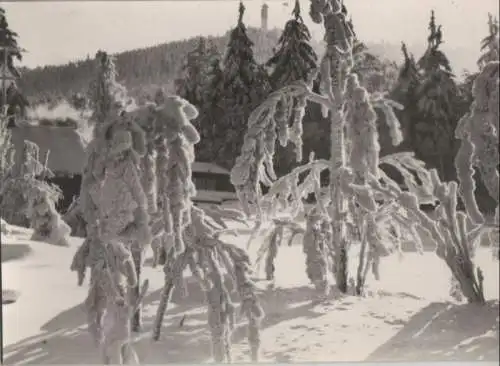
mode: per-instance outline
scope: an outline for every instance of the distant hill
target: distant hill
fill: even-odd
[[[174,80],[177,76],[185,60],[186,54],[197,46],[198,38],[194,37],[189,39],[166,43],[146,48],[127,51],[115,55],[119,81],[125,85],[133,96],[139,96],[143,93],[148,93],[160,86],[172,88]],[[63,65],[38,67],[34,69],[22,69],[22,77],[20,81],[21,88],[29,100],[36,101],[48,97],[54,97],[69,96],[76,92],[80,92],[88,90],[89,85],[94,76],[93,59],[85,59]],[[277,29],[266,31],[254,28],[248,28],[248,34],[254,43],[254,53],[258,62],[264,62],[270,57],[273,49],[277,44],[281,31]],[[223,53],[229,40],[229,31],[221,37],[208,37],[223,55]]]
[[[117,62],[118,78],[128,89],[132,96],[139,97],[145,93],[152,93],[158,86],[162,86],[173,92],[173,81],[177,76],[185,60],[186,54],[196,46],[198,41],[197,36],[189,39],[165,43],[145,48],[132,50],[116,54]],[[69,63],[64,65],[39,67],[34,69],[21,69],[22,77],[20,84],[24,94],[32,101],[42,100],[48,97],[56,97],[69,96],[76,92],[86,91],[94,75],[93,66],[93,60],[89,58]],[[264,62],[270,57],[274,47],[276,47],[281,32],[280,28],[267,31],[250,27],[248,31],[249,36],[254,42],[254,53],[258,62]],[[382,42],[366,42],[369,51],[380,58],[395,62],[399,65],[402,60],[401,45]],[[459,48],[445,51],[452,63],[456,76],[460,78],[466,65],[473,64],[475,56],[468,50]],[[207,36],[223,54],[229,39],[229,31],[222,36],[217,37]],[[425,44],[407,46],[417,59],[425,52]],[[313,40],[312,45],[319,55],[323,52],[323,43]]]

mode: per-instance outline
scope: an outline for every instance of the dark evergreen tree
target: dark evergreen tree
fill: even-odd
[[[21,76],[14,64],[14,60],[22,61],[22,51],[18,44],[18,34],[12,31],[9,27],[4,9],[0,7],[0,70],[3,70],[5,65],[9,75],[4,76],[14,78],[2,81],[0,93],[0,111],[4,113],[4,103],[7,105],[6,112],[8,119],[8,127],[13,126],[16,118],[25,116],[28,102],[19,89],[17,83],[17,79]]]
[[[195,147],[197,160],[202,161],[213,161],[214,153],[213,155],[211,140],[213,139],[212,130],[217,121],[212,118],[214,108],[209,100],[211,97],[210,92],[212,88],[212,71],[213,65],[219,63],[220,57],[218,50],[212,42],[203,37],[200,37],[198,43],[194,49],[187,54],[186,59],[181,71],[181,76],[175,82],[175,90],[178,95],[184,98],[198,108],[199,114],[197,118],[192,122],[200,133],[201,141]]]
[[[481,54],[477,62],[478,68],[481,69],[490,61],[498,61],[500,55],[499,48],[499,30],[498,21],[492,14],[488,14],[488,35],[481,40],[480,48]],[[474,81],[480,72],[470,72],[466,71],[464,75],[463,80],[459,85],[464,101],[465,106],[462,108],[466,111],[468,110],[473,100],[472,90]]]
[[[447,180],[453,179],[455,175],[453,164],[456,148],[456,142],[454,135],[456,125],[463,111],[456,107],[461,105],[460,90],[456,84],[450,63],[446,56],[440,49],[443,39],[442,27],[436,25],[434,11],[432,11],[429,26],[428,48],[417,64],[421,74],[421,82],[417,91],[417,103],[420,119],[415,126],[416,152],[421,158],[439,171],[442,179]]]
[[[278,48],[272,57],[268,60],[267,65],[271,67],[270,81],[274,89],[277,89],[298,80],[307,80],[312,70],[316,70],[318,58],[310,43],[311,41],[311,35],[309,30],[302,18],[299,0],[296,0],[292,14],[293,18],[288,21],[285,25],[284,30],[279,40]]]
[[[200,115],[201,139],[200,143],[196,145],[197,151],[197,160],[202,161],[221,163],[218,153],[218,146],[223,145],[226,138],[224,128],[220,128],[221,121],[224,121],[225,109],[225,105],[224,100],[225,96],[224,89],[224,74],[221,65],[221,59],[215,56],[210,63],[210,68],[207,76],[208,82],[203,92],[203,104],[202,109],[203,113]]]
[[[317,69],[318,56],[311,45],[311,34],[301,15],[301,10],[299,0],[296,0],[291,19],[286,22],[284,28],[272,57],[267,61],[266,65],[270,70],[270,83],[274,91],[301,79],[305,82],[313,71]],[[294,147],[290,144],[286,146],[282,146],[278,143],[276,148],[277,170],[278,175],[287,173],[297,164],[294,151]],[[314,139],[314,134],[307,133],[304,126],[304,138],[306,137]],[[305,119],[307,122],[308,112],[311,106],[307,105]],[[289,122],[293,120],[293,114],[289,118]]]
[[[245,7],[240,1],[238,22],[235,28],[230,32],[229,41],[223,63],[224,97],[223,101],[225,114],[223,119],[217,127],[220,134],[223,130],[225,137],[223,141],[213,141],[217,153],[222,158],[220,164],[228,168],[232,166],[241,148],[248,118],[253,110],[259,105],[271,90],[267,74],[264,68],[255,61],[253,50],[253,43],[248,36],[243,19]]]
[[[417,151],[416,125],[416,121],[420,121],[418,105],[418,92],[421,82],[421,76],[419,72],[418,67],[413,55],[409,53],[406,45],[403,41],[401,49],[403,54],[404,60],[399,72],[395,85],[390,94],[390,97],[404,106],[402,111],[396,110],[395,112],[401,123],[404,136],[402,145],[411,151]]]
[[[4,9],[0,7],[0,46],[9,48],[7,55],[7,64],[11,72],[15,73],[15,76],[19,77],[19,74],[13,63],[14,58],[21,62],[22,58],[21,50],[17,43],[18,35],[17,33],[12,31],[9,27]],[[5,50],[0,48],[0,65],[4,65],[3,64],[5,57]]]
[[[200,37],[197,45],[193,50],[188,52],[186,58],[185,62],[181,70],[181,74],[179,78],[175,80],[175,84],[176,94],[184,98],[198,108],[202,106],[204,102],[204,92],[209,82],[208,77],[210,70],[212,59],[217,58],[219,55],[217,50],[213,43],[203,37]]]

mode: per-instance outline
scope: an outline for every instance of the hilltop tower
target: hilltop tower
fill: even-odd
[[[263,3],[261,10],[261,28],[262,30],[267,31],[268,29],[268,5],[265,3]]]

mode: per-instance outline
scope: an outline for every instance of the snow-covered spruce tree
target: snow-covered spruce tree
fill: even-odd
[[[230,338],[234,323],[234,306],[224,280],[223,271],[229,274],[240,297],[242,313],[248,318],[249,336],[252,360],[257,360],[260,342],[259,329],[263,313],[256,296],[256,289],[249,277],[250,271],[250,260],[243,250],[219,240],[219,235],[226,231],[224,219],[238,219],[238,212],[214,208],[205,210],[192,206],[191,199],[196,192],[192,180],[191,165],[194,160],[194,146],[199,140],[199,135],[191,122],[197,115],[197,109],[186,100],[176,96],[167,97],[159,93],[156,99],[157,107],[156,111],[158,192],[166,238],[162,251],[167,253],[164,266],[165,282],[154,326],[154,340],[159,339],[163,318],[174,287],[181,281],[184,270],[188,266],[206,294],[212,343],[212,353],[216,362],[231,362]]]
[[[277,90],[282,87],[292,82],[300,80],[306,80],[313,70],[317,68],[318,57],[311,45],[311,36],[308,28],[303,20],[301,12],[300,3],[296,1],[292,13],[292,17],[285,25],[277,46],[271,58],[267,61],[266,66],[270,68],[270,81],[273,90]],[[296,163],[295,155],[292,146],[288,146],[278,143],[276,149],[276,163],[278,174],[285,173],[289,171]],[[280,102],[277,113],[281,116],[279,123],[286,125],[292,124],[295,117],[293,112],[289,113],[283,110]],[[298,127],[296,123],[294,127],[290,127],[282,131],[289,134],[289,130]],[[310,117],[312,112],[306,108],[305,115]],[[303,134],[306,132],[298,131],[298,133]],[[289,107],[293,108],[293,104]]]
[[[495,245],[498,241],[498,197],[499,193],[498,156],[498,120],[499,66],[498,59],[485,64],[474,81],[472,90],[473,102],[469,112],[460,120],[455,131],[455,137],[462,141],[454,162],[460,186],[455,182],[442,182],[436,169],[429,171],[414,165],[412,169],[419,177],[420,185],[410,176],[405,176],[405,183],[410,188],[409,192],[401,190],[395,182],[384,186],[373,177],[369,181],[370,186],[380,195],[384,196],[402,209],[403,213],[394,217],[405,226],[412,221],[421,227],[436,244],[438,256],[443,259],[452,272],[452,295],[459,298],[463,294],[469,303],[484,303],[483,282],[483,274],[480,268],[474,265],[475,251],[482,237],[486,236]],[[489,194],[496,202],[495,218],[485,218],[479,209],[475,194],[474,167],[478,170]],[[432,218],[420,209],[419,204],[427,202],[438,203]],[[395,166],[406,161],[407,156],[401,154],[387,157],[386,162]],[[465,212],[458,211],[457,204],[459,196],[465,206]],[[421,201],[423,196],[427,196],[425,202]],[[386,175],[384,181],[391,182]],[[494,253],[498,254],[497,247]]]
[[[102,235],[120,241],[131,251],[135,266],[136,276],[140,279],[144,251],[151,244],[150,217],[148,211],[148,198],[144,191],[141,179],[141,157],[145,155],[145,140],[144,133],[134,121],[124,115],[116,120],[111,120],[103,131],[107,142],[107,154],[104,168],[106,173],[101,191],[102,199],[100,204],[102,213],[105,219],[100,222],[102,226]],[[141,320],[139,308],[133,318],[133,331],[139,331],[141,327]],[[130,302],[135,303],[139,296],[139,283],[132,290]]]
[[[479,172],[482,180],[491,199],[496,202],[494,222],[498,226],[499,175],[498,171],[499,161],[498,155],[499,129],[499,64],[498,60],[488,62],[483,66],[473,84],[473,96],[474,100],[469,111],[460,121],[455,133],[457,138],[462,141],[455,162],[460,183],[459,192],[470,220],[478,226],[486,221],[478,206],[475,193],[476,185],[474,179],[475,167]],[[498,246],[498,232],[494,231],[489,234],[490,241],[494,246]]]
[[[240,1],[238,22],[236,26],[230,33],[229,40],[223,62],[224,79],[223,84],[224,95],[223,102],[225,115],[218,125],[218,132],[224,134],[224,139],[218,139],[212,143],[221,143],[215,147],[218,155],[225,158],[218,163],[228,168],[233,166],[235,158],[243,143],[244,128],[251,112],[267,95],[270,90],[268,76],[263,67],[256,62],[253,52],[253,42],[249,39],[243,19],[245,7]]]
[[[459,296],[464,295],[469,303],[484,303],[483,282],[483,274],[480,268],[474,265],[474,255],[482,237],[486,235],[494,244],[498,245],[499,214],[498,205],[499,187],[498,160],[499,102],[499,59],[484,64],[473,84],[473,102],[469,112],[460,120],[455,131],[455,137],[462,141],[454,162],[460,184],[453,182],[443,182],[435,169],[430,171],[414,166],[413,168],[422,183],[417,187],[415,180],[405,176],[405,181],[409,187],[415,187],[408,192],[402,191],[395,182],[384,187],[375,179],[370,179],[369,184],[379,194],[388,198],[405,211],[405,221],[411,220],[422,228],[436,244],[438,256],[444,260],[453,275],[452,290],[459,292],[451,295]],[[489,194],[496,202],[495,216],[491,218],[484,217],[477,204],[475,194],[474,168],[477,168]],[[427,201],[438,203],[432,218],[419,208],[420,198],[425,195],[428,197]],[[465,207],[465,212],[459,211],[457,205],[459,196]],[[386,160],[391,164],[397,163],[395,155]],[[405,161],[405,156],[401,155],[399,162]],[[497,247],[494,253],[498,255]]]
[[[138,169],[139,157],[145,153],[144,133],[135,123],[124,116],[123,109],[126,104],[126,91],[116,80],[116,73],[112,57],[100,51],[96,54],[97,77],[92,89],[94,114],[94,137],[87,147],[87,163],[84,168],[80,197],[84,218],[87,224],[87,238],[75,255],[71,269],[77,271],[79,286],[83,283],[87,265],[91,268],[91,274],[89,294],[85,302],[88,314],[89,330],[98,346],[106,348],[113,347],[106,342],[128,342],[130,335],[131,316],[115,318],[120,324],[105,326],[103,316],[107,310],[116,309],[115,304],[120,301],[128,312],[134,310],[138,307],[137,291],[127,291],[127,282],[130,287],[137,288],[138,284],[136,266],[141,264],[135,258],[151,241],[146,197],[142,188]],[[110,262],[118,260],[117,268],[111,268]],[[114,281],[127,277],[127,281]],[[124,272],[117,269],[124,267]]]
[[[309,30],[302,18],[299,0],[296,0],[291,19],[286,23],[282,34],[279,39],[278,47],[271,58],[267,61],[266,65],[271,67],[270,80],[272,86],[275,90],[287,85],[298,80],[307,80],[313,70],[317,69],[317,56],[310,43],[311,37]]]
[[[490,63],[499,61],[500,56],[499,45],[499,30],[498,19],[489,14],[488,26],[489,30],[489,36],[482,40],[481,45],[481,49],[483,53],[478,61],[478,64],[481,70],[487,67],[492,70]],[[498,97],[498,78],[497,76],[496,87],[494,81],[495,73],[489,75],[493,79],[489,81],[490,89],[489,91],[490,95],[489,110],[493,119],[491,122],[495,122],[495,118],[497,118],[495,126],[496,132],[493,136],[489,136],[483,132],[482,138],[488,141],[487,145],[498,144],[498,136],[499,132],[498,123],[498,105],[497,101]],[[497,259],[500,258],[499,232],[493,231],[488,235],[493,248],[493,254]],[[490,196],[495,193],[495,189],[491,179],[495,175],[490,173],[490,182],[486,185]],[[496,200],[497,204],[495,215],[495,222],[498,226],[499,215],[498,210],[498,200]],[[472,95],[475,91],[479,96],[479,98],[487,97],[477,89],[472,88]],[[497,196],[493,198],[498,198],[498,191],[496,191]],[[482,78],[481,84],[484,80]],[[498,72],[498,64],[497,69]]]
[[[373,170],[378,166],[378,154],[376,129],[371,128],[371,115],[358,116],[354,113],[358,105],[362,107],[363,103],[381,108],[386,114],[387,120],[395,144],[401,141],[399,126],[391,108],[400,106],[385,99],[383,93],[367,96],[366,90],[357,84],[357,78],[350,74],[352,63],[352,51],[354,36],[351,22],[347,17],[347,9],[338,1],[312,1],[310,15],[315,22],[323,22],[325,29],[326,50],[320,64],[321,94],[314,93],[310,88],[314,75],[306,82],[295,82],[275,92],[249,116],[248,129],[242,151],[231,173],[231,179],[237,190],[241,202],[247,213],[251,212],[250,206],[257,206],[261,221],[264,213],[273,215],[275,210],[292,201],[292,218],[301,210],[303,196],[314,192],[318,206],[317,213],[321,213],[331,226],[331,241],[330,249],[333,253],[337,287],[343,292],[347,292],[348,282],[347,266],[348,262],[347,253],[349,245],[346,229],[346,218],[355,215],[351,205],[347,205],[346,195],[365,210],[371,212],[379,210],[372,199],[368,188],[354,183],[354,174],[349,166],[358,160],[356,168],[364,161],[362,165]],[[298,99],[297,108],[303,108],[308,100],[320,104],[331,119],[331,158],[329,162],[318,160],[294,169],[290,174],[277,180],[274,174],[272,153],[276,137],[280,132],[276,122],[277,103],[283,99],[285,95],[289,100]],[[319,187],[319,174],[326,169],[330,169],[330,182],[328,195],[324,196]],[[352,123],[357,118],[362,118],[353,132],[346,136],[346,123]],[[260,182],[271,187],[265,196],[261,197]],[[311,172],[301,184],[298,180],[298,175],[305,172]],[[351,80],[351,89],[346,88],[346,83]],[[300,136],[293,143],[300,146]],[[371,143],[366,146],[358,146],[366,143],[365,139]],[[298,160],[303,160],[299,153]]]
[[[473,262],[474,252],[482,234],[494,230],[498,230],[498,225],[492,222],[486,222],[476,225],[472,223],[468,215],[456,209],[458,188],[457,184],[453,181],[449,183],[441,181],[436,170],[428,171],[422,168],[417,175],[424,183],[418,190],[427,192],[434,200],[439,202],[433,218],[419,208],[419,198],[415,191],[402,191],[396,183],[387,179],[388,184],[381,184],[379,180],[374,178],[369,181],[370,186],[379,194],[394,202],[394,207],[398,207],[405,211],[398,219],[403,225],[416,224],[430,236],[436,245],[436,254],[445,261],[458,285],[457,289],[464,295],[469,303],[484,303],[483,284],[483,274],[480,268],[475,266]],[[463,158],[459,156],[460,164],[464,163]]]
[[[277,90],[296,81],[307,81],[314,73],[317,68],[318,57],[310,44],[311,38],[310,32],[302,18],[299,0],[296,0],[292,15],[292,19],[288,20],[280,37],[277,49],[272,57],[268,60],[266,65],[271,68],[270,80],[273,90]],[[305,109],[298,105],[302,101],[294,100],[288,96],[284,96],[284,101],[279,101],[276,107],[276,122],[278,126],[279,135],[277,141],[282,147],[286,147],[290,138],[295,142],[296,157],[302,153],[302,146],[299,142],[302,135],[302,119],[305,113]],[[266,278],[270,280],[274,279],[274,260],[281,242],[284,231],[288,228],[292,230],[292,236],[296,233],[297,227],[291,220],[272,220],[272,227],[264,245],[260,250],[267,250],[266,267]],[[284,156],[285,150],[280,155],[276,147],[272,147],[270,154],[277,155],[281,165],[290,166],[290,161],[294,156]],[[310,251],[305,251],[307,256]]]
[[[460,91],[455,81],[449,61],[445,54],[440,50],[443,34],[442,27],[436,25],[434,11],[432,11],[429,26],[430,34],[428,38],[428,48],[417,64],[421,74],[421,81],[417,93],[419,114],[420,120],[414,121],[416,130],[415,136],[418,140],[415,146],[417,156],[438,169],[443,180],[447,181],[454,178],[454,172],[447,167],[452,167],[452,165],[456,142],[453,132],[460,117],[459,105]]]
[[[374,101],[372,101],[366,89],[360,85],[356,74],[349,74],[347,78],[345,87],[346,109],[346,135],[348,143],[347,152],[347,159],[353,175],[353,184],[364,187],[368,173],[378,177],[380,148],[377,129],[377,116],[373,107]],[[379,244],[375,215],[377,209],[366,209],[361,202],[357,202],[358,197],[353,194],[347,198],[357,227],[361,235],[361,244],[356,283],[356,293],[361,296],[365,281],[364,274],[369,261],[365,262],[366,249],[369,248],[370,260],[377,266],[384,248]],[[385,106],[386,121],[389,125],[393,144],[398,145],[402,140],[402,135],[399,129],[399,124],[388,105]]]
[[[140,226],[143,226],[146,241],[131,243],[132,253],[136,269],[138,279],[140,279],[143,260],[143,255],[144,251],[149,245],[156,246],[160,245],[162,237],[163,231],[160,214],[158,207],[156,150],[155,143],[156,137],[154,103],[148,103],[141,108],[133,108],[127,112],[123,112],[122,118],[126,123],[126,127],[135,137],[134,142],[139,144],[134,148],[134,152],[139,159],[139,163],[134,169],[139,176],[141,184],[142,191],[146,200],[145,206],[147,213],[143,219],[148,221],[149,231],[145,229],[145,222],[140,221]],[[137,308],[132,321],[132,330],[136,332],[140,331],[142,324],[141,310],[140,303],[137,303]],[[138,298],[140,289],[137,285],[133,290],[133,298]],[[142,202],[142,195],[141,190],[136,188],[137,199]],[[141,208],[140,215],[144,214]]]

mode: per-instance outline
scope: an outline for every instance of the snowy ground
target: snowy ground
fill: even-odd
[[[336,295],[332,301],[320,305],[312,303],[313,292],[307,280],[301,246],[283,247],[277,258],[275,288],[271,290],[265,280],[258,283],[261,289],[260,297],[266,314],[262,329],[262,359],[269,362],[396,361],[484,360],[495,361],[499,359],[498,332],[498,275],[498,262],[494,261],[487,249],[480,249],[477,259],[485,274],[485,291],[489,302],[483,307],[454,304],[448,296],[449,272],[445,265],[432,252],[422,255],[407,253],[402,261],[396,257],[385,258],[381,266],[381,282],[369,278],[371,295],[365,298]],[[9,297],[16,301],[3,305],[4,364],[99,364],[100,360],[86,332],[85,317],[81,304],[86,295],[87,286],[77,287],[75,275],[68,270],[73,254],[81,239],[73,239],[70,248],[56,247],[46,243],[29,241],[30,230],[17,229],[12,235],[2,237],[2,278],[3,300]],[[140,336],[136,348],[143,364],[210,361],[210,346],[202,295],[196,284],[188,279],[189,295],[186,299],[174,293],[174,304],[169,308],[164,324],[161,341],[155,343],[151,342],[149,332],[155,313],[163,280],[162,271],[148,266],[145,270],[145,277],[149,278],[151,285],[144,312],[146,332]],[[236,361],[249,362],[244,321],[234,331],[234,353]],[[242,244],[246,237],[238,239]]]

